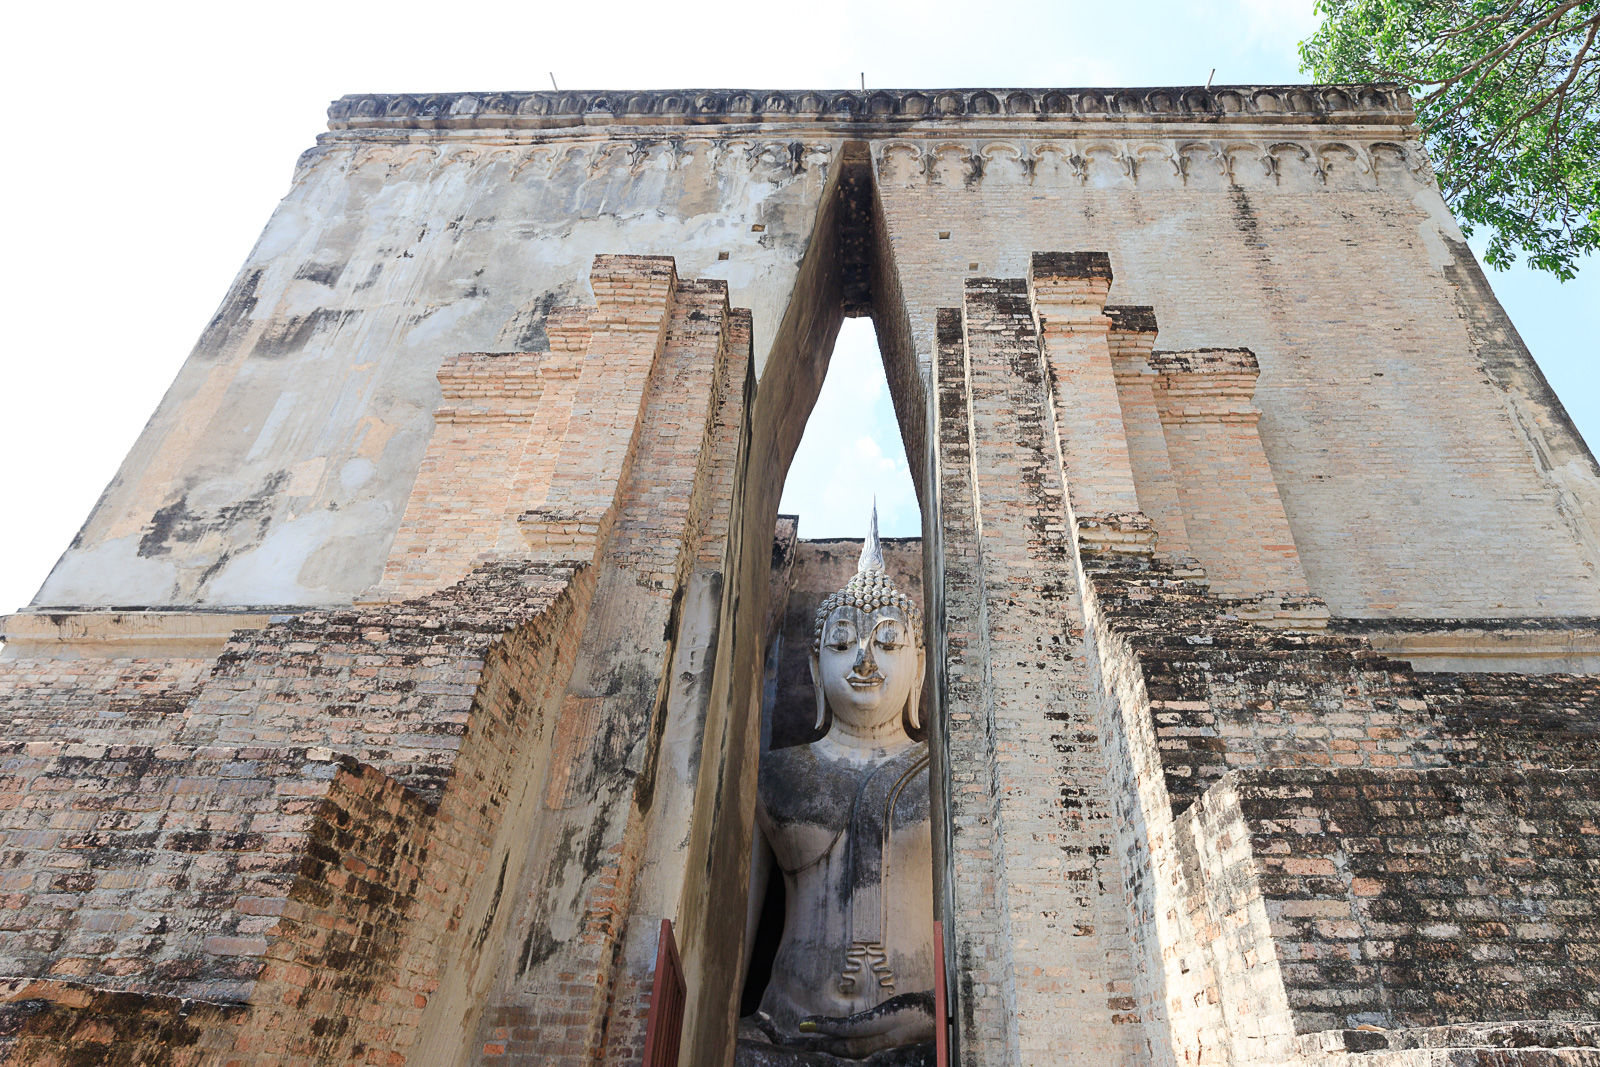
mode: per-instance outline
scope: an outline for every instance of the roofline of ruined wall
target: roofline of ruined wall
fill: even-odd
[[[1363,85],[1243,85],[1130,88],[867,90],[812,91],[738,90],[567,91],[346,95],[329,106],[329,129],[337,134],[408,130],[557,130],[567,128],[738,125],[778,126],[885,133],[917,126],[936,128],[992,123],[1015,128],[1017,123],[1218,124],[1228,125],[1301,124],[1408,126],[1415,121],[1410,97],[1402,87],[1391,84]]]

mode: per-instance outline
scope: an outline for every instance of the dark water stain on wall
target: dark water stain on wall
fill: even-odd
[[[319,308],[305,315],[297,315],[274,321],[266,328],[252,349],[251,355],[271,358],[303,350],[319,335],[335,331],[345,323],[361,314],[358,309],[343,309]]]
[[[233,550],[257,546],[265,535],[274,505],[289,475],[287,471],[279,470],[268,474],[254,490],[243,494],[231,503],[216,508],[197,508],[190,505],[187,488],[177,499],[156,510],[144,527],[137,552],[140,557],[154,558],[170,554],[176,545],[196,543],[209,534],[226,534]],[[206,572],[207,578],[223,564],[220,558]],[[253,529],[241,530],[252,523]]]

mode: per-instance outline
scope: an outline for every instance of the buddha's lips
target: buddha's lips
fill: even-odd
[[[883,684],[885,678],[880,674],[876,674],[868,677],[846,676],[846,681],[854,688],[860,689],[873,688]]]

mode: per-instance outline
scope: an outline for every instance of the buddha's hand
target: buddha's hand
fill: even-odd
[[[879,1051],[933,1040],[935,1032],[933,993],[929,991],[901,994],[859,1013],[843,1017],[812,1016],[799,1023],[801,1033],[814,1037],[806,1045],[837,1056],[860,1058]]]

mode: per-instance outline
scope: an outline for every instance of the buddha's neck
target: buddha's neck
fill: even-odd
[[[827,738],[834,746],[864,755],[868,755],[876,752],[893,751],[913,743],[910,737],[905,733],[898,716],[881,723],[871,725],[854,723],[836,715],[833,719]]]

